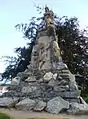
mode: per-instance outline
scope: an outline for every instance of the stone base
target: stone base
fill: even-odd
[[[9,104],[13,107],[12,103],[15,105],[13,106],[20,110],[31,110],[40,111],[45,110],[48,112],[57,114],[61,112],[63,112],[63,110],[68,113],[75,113],[75,108],[77,112],[78,111],[81,105],[81,109],[88,110],[87,105],[80,97],[80,91],[79,91],[75,81],[75,76],[67,69],[48,71],[40,71],[36,70],[31,72],[29,69],[24,72],[17,75],[16,79],[12,80],[13,83],[11,83],[12,85],[8,88],[10,92],[6,92],[0,99],[1,101],[0,106],[1,108],[3,103],[4,103],[3,107],[4,106],[7,106],[8,104],[5,100],[3,101],[3,99],[9,99],[8,100]],[[13,100],[14,98],[17,99],[17,102]],[[17,79],[19,79],[18,82],[17,83]],[[16,83],[14,82],[15,80],[16,82]],[[19,80],[21,81],[20,83]],[[25,81],[22,81],[23,80]],[[19,83],[19,86],[18,84]],[[11,104],[10,103],[11,101]],[[84,107],[86,108],[83,108]]]

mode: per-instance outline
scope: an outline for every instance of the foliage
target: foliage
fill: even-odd
[[[58,39],[61,39],[58,42],[62,52],[63,52],[62,56],[64,61],[67,65],[71,71],[72,73],[76,74],[76,77],[80,77],[82,82],[82,83],[80,82],[78,83],[82,84],[84,79],[84,81],[86,80],[87,82],[88,74],[88,59],[87,61],[88,55],[88,38],[84,36],[84,33],[86,32],[81,32],[78,26],[79,26],[77,18],[72,18],[70,19],[66,18],[64,24],[62,21],[59,26],[59,24],[56,26],[58,27],[57,30]]]
[[[11,79],[16,76],[18,72],[20,72],[24,71],[27,67],[27,65],[28,65],[31,58],[31,54],[30,56],[32,49],[32,45],[29,45],[31,46],[27,48],[25,47],[21,48],[21,47],[15,49],[15,51],[18,55],[17,59],[16,57],[13,57],[13,62],[7,61],[9,62],[9,64],[6,68],[4,73],[2,73],[2,81],[5,77],[8,81],[8,79],[12,80]],[[9,57],[10,60],[12,61],[12,57]],[[8,59],[7,57],[4,58]]]
[[[36,39],[36,33],[37,27],[36,29],[37,25],[36,23],[35,25],[35,20],[34,22],[35,17],[33,17],[30,22],[30,24],[17,24],[15,27],[18,29],[22,30],[24,34],[24,38],[28,38],[30,41],[30,43],[27,43],[28,47],[24,46],[25,47],[21,47],[15,48],[15,53],[17,54],[17,58],[15,57],[4,56],[3,58],[6,60],[4,61],[8,63],[8,65],[5,70],[1,75],[2,76],[2,80],[1,81],[4,79],[10,80],[16,76],[18,72],[20,72],[24,71],[27,67],[27,66],[30,62],[31,58],[31,54],[35,39]]]

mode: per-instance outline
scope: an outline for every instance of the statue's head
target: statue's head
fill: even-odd
[[[54,14],[52,10],[49,10],[49,6],[48,8],[46,4],[45,9],[45,14],[47,14],[52,17],[54,16]]]
[[[49,12],[49,9],[46,4],[45,8],[45,12]]]

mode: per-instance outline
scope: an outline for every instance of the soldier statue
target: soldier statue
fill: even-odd
[[[58,62],[62,61],[60,49],[58,45],[58,39],[56,33],[56,28],[54,22],[54,14],[52,10],[49,10],[49,9],[46,5],[45,9],[44,18],[46,26],[46,28],[50,36],[53,36],[54,40],[52,44],[52,48],[54,52],[54,57],[55,57],[60,61]]]
[[[52,10],[49,10],[49,9],[46,5],[45,9],[44,18],[47,30],[48,30],[49,34],[49,35],[53,35],[54,37],[54,41],[55,39],[58,43],[58,39],[56,33],[56,28],[54,22],[54,14]]]

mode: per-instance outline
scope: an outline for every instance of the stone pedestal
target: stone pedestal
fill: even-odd
[[[35,46],[33,47],[31,60],[31,64],[33,68],[33,69],[44,70],[54,70],[66,68],[68,67],[62,62],[62,59],[60,53],[60,49],[57,42],[55,40],[53,36],[48,36],[46,31],[41,31],[38,35],[37,39],[36,40]]]

